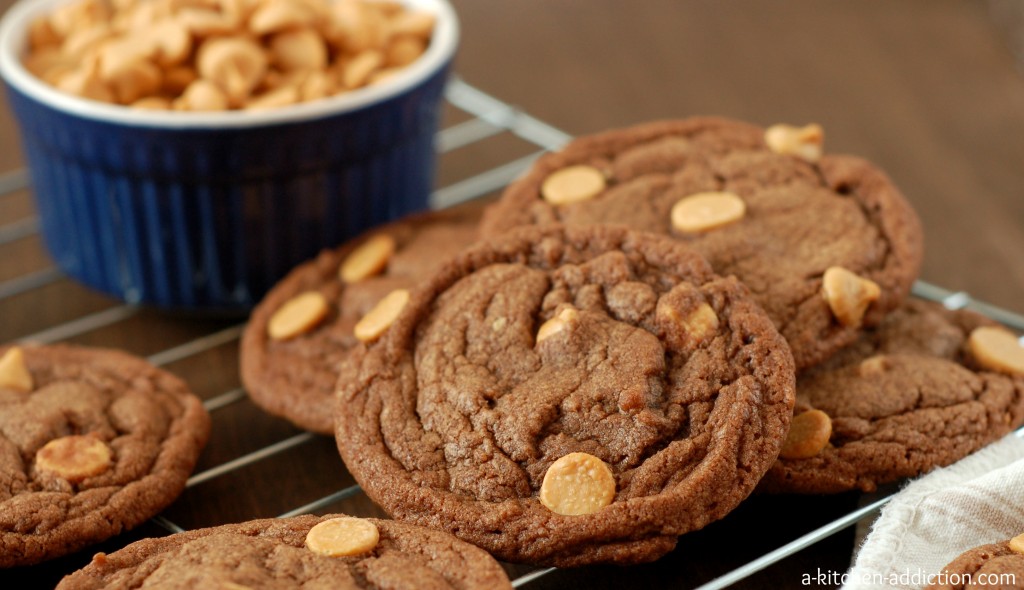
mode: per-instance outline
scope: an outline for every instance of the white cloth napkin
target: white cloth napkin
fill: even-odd
[[[932,582],[927,576],[938,574],[946,564],[970,548],[1011,538],[1024,532],[1024,439],[1012,434],[947,468],[939,469],[915,481],[902,490],[885,506],[860,549],[854,565],[846,576],[844,590],[876,588],[920,589]]]

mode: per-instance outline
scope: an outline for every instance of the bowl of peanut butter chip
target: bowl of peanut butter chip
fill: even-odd
[[[82,283],[131,303],[174,309],[244,313],[292,266],[375,225],[427,207],[435,168],[434,142],[444,86],[458,42],[458,19],[444,0],[21,0],[0,19],[0,72],[18,125],[45,244],[60,269]]]

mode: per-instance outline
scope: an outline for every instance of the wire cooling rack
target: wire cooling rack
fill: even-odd
[[[150,363],[171,368],[192,383],[199,378],[205,385],[199,393],[214,419],[214,436],[180,500],[150,522],[169,532],[277,515],[281,517],[338,511],[367,516],[383,516],[344,470],[329,438],[299,431],[254,409],[237,383],[237,346],[244,324],[218,322],[199,318],[175,318],[131,305],[118,304],[77,287],[41,255],[37,222],[27,204],[28,174],[21,169],[0,176],[0,257],[27,255],[26,270],[0,279],[0,325],[19,325],[16,316],[30,312],[32,301],[57,297],[69,301],[67,318],[58,318],[59,323],[24,333],[4,333],[0,340],[45,343],[64,341],[123,348],[146,357]],[[677,550],[656,564],[621,570],[588,569],[565,571],[505,564],[515,587],[561,586],[587,579],[587,586],[604,587],[600,579],[610,577],[645,586],[661,583],[715,590],[733,585],[870,517],[892,497],[890,492],[859,508],[849,500],[799,500],[795,505],[806,515],[817,502],[826,508],[818,518],[802,518],[800,524],[774,535],[758,530],[767,540],[737,555],[732,530],[750,530],[750,521],[761,522],[744,506],[759,501],[750,499],[722,522],[722,534],[699,532],[684,536]],[[457,121],[437,134],[436,143],[441,159],[469,147],[487,152],[487,142],[514,140],[519,156],[448,184],[432,193],[432,207],[442,208],[491,194],[520,174],[543,152],[560,148],[571,136],[455,78],[446,89],[447,107]],[[1024,317],[931,284],[918,281],[913,291],[916,296],[943,303],[948,309],[970,308],[1024,332]],[[242,440],[217,440],[220,424],[231,424]],[[275,510],[275,499],[303,497],[309,501]],[[734,556],[713,567],[700,567],[694,563],[712,561],[727,553]],[[205,370],[220,373],[220,379],[202,379]],[[667,569],[692,571],[682,577],[665,573]],[[779,584],[797,586],[796,577]],[[217,389],[217,384],[226,381],[235,385]],[[731,519],[741,521],[735,528],[725,523]],[[216,522],[208,519],[211,512],[218,514]]]

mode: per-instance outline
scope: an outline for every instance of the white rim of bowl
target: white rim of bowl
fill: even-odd
[[[415,87],[450,62],[456,49],[459,35],[458,19],[448,0],[405,0],[405,4],[412,8],[433,12],[437,18],[431,44],[421,57],[385,82],[324,99],[264,111],[176,112],[142,110],[85,99],[59,91],[33,75],[22,65],[21,56],[26,49],[29,26],[33,19],[73,0],[20,0],[0,19],[0,74],[10,85],[34,100],[60,111],[99,121],[143,127],[178,129],[188,128],[197,129],[248,128],[277,124],[302,122],[350,112],[383,101]]]

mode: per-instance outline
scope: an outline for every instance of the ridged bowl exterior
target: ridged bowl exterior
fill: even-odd
[[[37,101],[7,84],[8,96],[20,128],[45,242],[60,268],[83,283],[129,302],[172,308],[243,310],[251,307],[272,284],[295,265],[369,227],[427,207],[435,161],[433,138],[438,126],[441,95],[451,61],[406,92],[353,111],[305,121],[223,129],[158,128],[113,123],[64,112]]]

